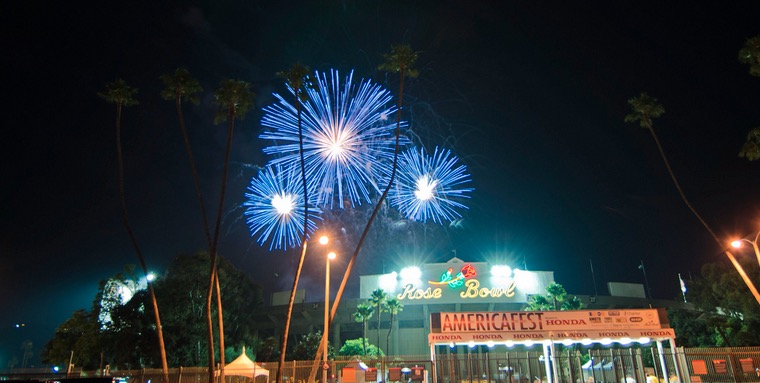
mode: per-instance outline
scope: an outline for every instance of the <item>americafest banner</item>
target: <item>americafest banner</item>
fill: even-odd
[[[432,343],[465,342],[470,341],[523,341],[528,340],[541,341],[549,339],[556,341],[611,338],[609,339],[670,338],[674,337],[674,331],[668,327],[667,318],[658,309],[635,309],[631,310],[590,310],[568,311],[526,312],[444,312],[431,314],[431,332],[428,339]]]

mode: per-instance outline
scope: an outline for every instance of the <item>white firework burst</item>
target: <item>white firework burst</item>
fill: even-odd
[[[413,148],[403,153],[399,159],[397,179],[391,197],[391,204],[410,220],[425,222],[429,220],[438,223],[449,222],[461,217],[460,210],[467,208],[461,201],[468,198],[473,189],[462,186],[470,182],[470,175],[466,172],[466,165],[458,165],[458,158],[445,149],[440,150],[436,147],[432,156],[426,154],[424,148]]]
[[[342,83],[337,71],[332,70],[329,75],[316,73],[316,87],[306,90],[306,99],[301,102],[302,114],[303,150],[307,183],[316,191],[316,200],[319,205],[344,207],[344,201],[349,200],[352,206],[370,201],[371,193],[382,191],[377,181],[389,173],[395,149],[395,122],[389,117],[398,111],[390,103],[392,99],[390,92],[378,85],[364,80],[354,83],[352,71]],[[264,148],[264,153],[277,156],[270,162],[288,168],[300,169],[298,118],[296,107],[280,95],[274,94],[279,103],[264,108],[263,126],[267,129],[259,138],[274,140],[275,144]],[[401,144],[405,144],[409,141],[402,137]]]

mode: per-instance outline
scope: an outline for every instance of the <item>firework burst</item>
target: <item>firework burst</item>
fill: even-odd
[[[432,156],[428,156],[423,148],[418,149],[413,148],[403,153],[399,158],[398,171],[398,177],[391,196],[391,204],[410,220],[425,222],[431,220],[438,223],[449,222],[462,216],[457,210],[468,208],[459,201],[469,198],[469,193],[474,189],[461,186],[471,181],[464,165],[457,165],[458,159],[448,150],[436,148]]]
[[[268,166],[261,170],[256,178],[252,178],[250,186],[248,187],[249,193],[245,193],[246,200],[242,205],[247,208],[244,213],[247,217],[246,221],[252,236],[257,236],[257,242],[262,246],[269,241],[269,250],[278,248],[284,250],[290,247],[300,246],[303,233],[304,209],[303,189],[299,173],[294,171],[283,172],[281,166]],[[320,210],[313,205],[313,197],[309,197],[309,210],[308,233],[313,233],[316,229],[316,224],[311,218],[319,218]]]
[[[329,75],[316,73],[316,87],[307,90],[302,106],[303,151],[307,181],[316,193],[316,201],[319,205],[343,208],[345,199],[350,201],[352,207],[370,201],[371,191],[379,192],[382,186],[376,182],[389,172],[394,153],[395,137],[395,124],[390,117],[397,109],[389,105],[392,98],[390,93],[379,85],[363,80],[354,85],[352,71],[342,83],[338,72],[333,70]],[[278,103],[264,108],[263,126],[268,129],[259,138],[273,140],[276,144],[264,148],[264,153],[277,156],[270,162],[286,168],[300,169],[298,126],[298,116],[295,106],[276,93]],[[403,145],[409,140],[402,140]]]

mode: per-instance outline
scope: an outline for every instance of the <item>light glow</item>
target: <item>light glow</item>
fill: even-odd
[[[271,201],[272,207],[276,210],[279,215],[288,215],[292,212],[294,205],[294,196],[290,194],[286,194],[284,193],[274,195]]]
[[[408,267],[404,267],[401,271],[401,281],[416,281],[422,278],[422,271],[419,267],[415,266]]]
[[[512,274],[512,270],[509,266],[505,265],[493,265],[491,268],[491,275],[495,277],[502,278],[507,278],[511,276]]]
[[[380,275],[379,280],[379,286],[385,291],[395,291],[397,286],[396,287],[398,275],[396,272],[392,272],[392,273]]]

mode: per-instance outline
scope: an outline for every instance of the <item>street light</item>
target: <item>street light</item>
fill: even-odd
[[[758,264],[760,264],[760,250],[758,247],[758,240],[760,237],[760,232],[758,232],[753,241],[745,238],[738,239],[731,242],[732,247],[737,248],[741,248],[743,245],[742,241],[743,242],[747,242],[751,244],[752,244],[755,253],[758,261]]]
[[[326,266],[325,289],[324,318],[323,338],[322,369],[322,383],[327,383],[328,362],[327,361],[329,340],[328,342],[329,322],[329,292],[330,270],[330,261],[336,258],[335,252],[329,252],[326,257]],[[320,237],[320,243],[325,244],[327,243],[327,236]]]

